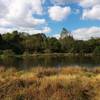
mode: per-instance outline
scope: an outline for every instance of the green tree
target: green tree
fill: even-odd
[[[23,48],[21,44],[22,38],[20,38],[20,34],[16,31],[11,32],[13,33],[7,33],[2,35],[3,39],[5,42],[5,48],[6,46],[5,51],[7,49],[11,49],[17,54],[21,54],[23,52]]]
[[[100,55],[100,46],[96,46],[96,47],[93,52],[95,55]]]
[[[61,48],[61,44],[60,43],[57,39],[52,37],[53,38],[48,38],[47,48],[51,51],[49,52],[60,52]]]
[[[71,49],[73,45],[74,41],[73,37],[69,36],[68,37],[61,39],[60,40],[61,46],[61,50],[62,52],[66,52],[66,53],[70,52]]]
[[[27,51],[31,53],[36,52],[43,52],[45,50],[46,46],[46,36],[43,34],[38,34],[30,36],[29,36],[23,41],[23,45],[25,49],[25,51]]]

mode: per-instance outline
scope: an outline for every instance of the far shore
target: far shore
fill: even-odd
[[[98,55],[91,53],[34,53],[32,54],[26,53],[24,54],[12,54],[14,55],[10,54],[12,55],[8,54],[10,55],[4,55],[9,57],[10,56],[19,57],[17,58],[22,57],[27,57],[28,55],[28,57],[41,56],[66,56],[64,57],[71,56],[78,56],[83,57],[81,56],[86,57],[97,57],[95,56],[100,57],[100,55]],[[1,54],[0,57],[1,57],[5,54]]]
[[[35,53],[31,54],[27,54],[28,57],[29,56],[100,56],[100,55],[96,55],[92,53]],[[16,55],[16,57],[20,57],[27,56],[23,54],[24,55]]]

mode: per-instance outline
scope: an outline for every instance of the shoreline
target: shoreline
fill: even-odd
[[[82,53],[84,54],[77,53],[73,54],[75,53],[32,53],[34,54],[29,54],[23,55],[25,54],[19,55],[14,55],[17,57],[30,56],[92,56],[90,57],[94,56],[98,56],[99,58],[100,55],[96,55],[92,53]]]

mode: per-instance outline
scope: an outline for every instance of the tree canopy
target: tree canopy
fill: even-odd
[[[61,30],[61,35],[62,37],[58,39],[57,39],[53,37],[47,37],[45,34],[41,33],[30,35],[31,34],[15,31],[11,32],[13,33],[0,34],[0,54],[4,53],[2,52],[6,50],[10,50],[16,54],[24,54],[22,53],[27,52],[31,54],[34,53],[50,53],[48,52],[53,53],[89,53],[100,54],[100,38],[91,38],[91,39],[86,41],[80,40],[75,40],[69,33],[71,32],[68,32],[64,27],[62,31]]]

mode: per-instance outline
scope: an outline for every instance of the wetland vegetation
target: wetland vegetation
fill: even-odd
[[[3,67],[0,68],[0,100],[100,100],[100,68],[89,68],[73,67],[70,66],[70,67],[54,68],[49,67],[47,68],[39,67],[33,68],[29,70],[21,70],[19,71],[13,68],[6,69]]]

